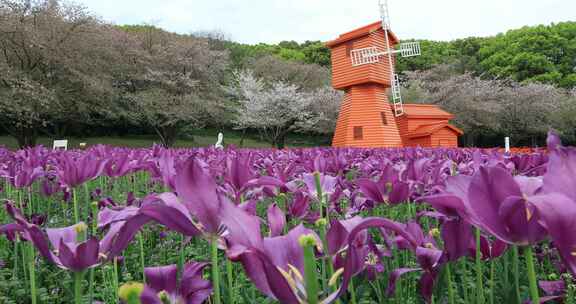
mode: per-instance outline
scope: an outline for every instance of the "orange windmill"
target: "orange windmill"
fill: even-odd
[[[399,54],[404,57],[420,56],[420,46],[418,42],[401,43],[390,29],[387,0],[379,2],[382,20],[341,35],[335,40],[328,42],[327,46],[331,49],[332,71],[332,83],[334,88],[345,91],[345,96],[341,107],[333,140],[333,147],[384,147],[421,146],[457,146],[457,138],[463,132],[447,123],[454,116],[433,105],[403,105],[399,79],[394,70],[395,56]],[[391,89],[392,103],[388,99],[388,89]]]

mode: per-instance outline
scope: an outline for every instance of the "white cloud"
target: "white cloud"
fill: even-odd
[[[378,0],[167,0],[75,0],[85,5],[92,11],[106,20],[117,24],[154,23],[168,30],[183,33],[205,30],[219,30],[228,34],[233,40],[249,43],[267,42],[274,43],[284,40],[295,40],[301,42],[308,40],[332,40],[342,33],[375,21],[379,19]],[[402,38],[422,38],[440,40],[447,40],[472,36],[483,36],[492,35],[526,25],[545,24],[576,19],[576,1],[568,0],[486,0],[482,1],[462,0],[389,0],[392,29]]]

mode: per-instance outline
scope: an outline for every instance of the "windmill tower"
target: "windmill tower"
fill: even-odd
[[[404,114],[404,109],[398,76],[394,71],[395,57],[399,53],[402,57],[420,56],[420,46],[418,42],[404,43],[400,44],[399,40],[390,29],[389,12],[387,0],[379,0],[381,20],[369,25],[341,35],[335,40],[328,42],[327,46],[331,48],[332,58],[333,88],[345,91],[345,96],[341,108],[333,141],[333,147],[400,147],[405,144],[397,123],[397,119]],[[391,90],[392,102],[388,101],[388,90]],[[399,49],[394,47],[399,44]]]

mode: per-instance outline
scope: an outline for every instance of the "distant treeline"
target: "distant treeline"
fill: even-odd
[[[490,37],[471,37],[447,42],[443,41],[421,40],[422,56],[406,59],[399,58],[398,71],[408,71],[427,70],[439,64],[454,64],[463,72],[472,72],[478,76],[496,78],[510,78],[519,82],[536,81],[555,85],[560,87],[569,88],[576,86],[576,22],[564,22],[549,25],[527,26]],[[230,57],[234,65],[241,67],[245,64],[247,58],[269,55],[275,55],[287,60],[330,67],[330,50],[320,41],[307,41],[303,43],[292,41],[284,41],[277,44],[267,44],[263,43],[251,45],[229,42],[225,45],[230,51]]]

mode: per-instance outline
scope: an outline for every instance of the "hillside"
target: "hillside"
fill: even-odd
[[[511,78],[519,82],[530,81],[536,81],[553,84],[567,89],[576,86],[576,22],[564,22],[550,25],[527,26],[519,29],[515,29],[490,37],[473,37],[451,41],[420,40],[422,47],[422,56],[408,59],[400,58],[398,67],[399,71],[427,70],[436,65],[449,63],[458,65],[462,72],[469,71],[484,77]],[[307,41],[303,43],[292,41],[285,41],[276,45],[266,44],[249,45],[230,42],[226,44],[231,53],[231,57],[235,65],[241,67],[247,58],[268,55],[275,55],[287,60],[291,60],[329,67],[330,63],[330,52],[321,41]]]

